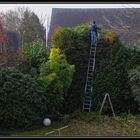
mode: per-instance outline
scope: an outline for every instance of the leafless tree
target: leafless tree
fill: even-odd
[[[28,8],[23,7],[19,7],[14,10],[10,10],[5,13],[3,13],[4,18],[3,21],[5,27],[8,31],[12,31],[17,33],[20,41],[22,46],[23,44],[23,38],[24,40],[25,44],[35,40],[41,38],[39,39],[44,39],[45,31],[44,26],[45,18],[43,16],[40,18],[30,9],[27,7]]]

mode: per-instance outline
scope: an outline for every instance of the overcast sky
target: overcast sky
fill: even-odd
[[[40,17],[41,17],[41,15],[45,16],[46,14],[50,16],[51,16],[52,8],[133,8],[131,7],[136,8],[140,8],[140,3],[138,4],[0,4],[0,13],[1,11],[5,12],[9,10],[14,10],[15,8],[22,7],[28,7],[32,10]],[[45,25],[47,24],[45,21]]]
[[[35,11],[33,12],[37,14],[39,18],[42,16],[44,17],[46,15],[50,17],[51,17],[52,8],[140,8],[140,3],[138,4],[46,4],[48,3],[40,4],[1,4],[0,2],[0,12],[5,12],[9,10],[13,10],[19,7],[23,7],[27,8],[26,7],[30,8],[30,10]],[[47,25],[47,19],[46,17],[44,25],[46,28],[46,38],[48,33],[49,27],[45,26]]]

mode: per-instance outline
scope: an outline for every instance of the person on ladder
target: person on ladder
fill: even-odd
[[[91,28],[91,45],[93,45],[97,44],[97,26],[95,21],[93,21]]]

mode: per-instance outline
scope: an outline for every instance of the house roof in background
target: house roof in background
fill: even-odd
[[[98,8],[94,9],[78,8],[53,8],[52,11],[51,21],[50,25],[50,29],[48,35],[48,44],[51,40],[51,37],[58,26],[65,27],[73,27],[79,24],[85,23],[94,20],[92,19],[96,20],[97,24],[103,25],[105,29],[110,30],[116,31],[119,35],[122,41],[126,43],[133,44],[137,44],[139,41],[140,31],[139,33],[140,25],[140,13],[140,8],[108,8]]]

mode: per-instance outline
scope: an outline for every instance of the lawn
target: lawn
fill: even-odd
[[[35,136],[43,136],[47,137],[56,136],[69,136],[67,137],[76,136],[120,136],[140,136],[140,117],[138,116],[134,116],[130,114],[125,116],[118,117],[114,117],[103,115],[99,115],[93,112],[89,113],[83,112],[85,113],[76,114],[76,115],[65,116],[63,120],[58,122],[53,122],[51,126],[47,127],[43,127],[42,129],[34,130],[31,131],[19,132],[12,135],[10,136],[18,136],[22,137]],[[57,129],[65,126],[68,125],[68,127],[62,130],[61,129],[59,134],[59,131]],[[46,133],[50,132],[52,131],[56,131],[52,133],[51,133],[47,135]]]

